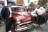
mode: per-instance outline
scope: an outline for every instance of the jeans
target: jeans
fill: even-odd
[[[11,28],[12,23],[11,18],[7,17],[9,18],[7,18],[5,24],[6,22],[6,32],[8,32]]]

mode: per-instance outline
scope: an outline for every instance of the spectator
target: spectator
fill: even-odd
[[[6,21],[5,20],[6,26],[6,32],[8,32],[11,28],[11,23],[12,25],[11,19],[11,15],[12,11],[11,10],[12,2],[8,2],[8,8],[7,6],[3,7],[1,14],[2,12],[2,16]]]
[[[11,20],[12,15],[11,17],[12,10],[11,12],[11,10],[12,2],[8,2],[8,6],[10,14],[6,20],[6,32],[10,31],[12,23]]]
[[[37,17],[35,23],[39,25],[37,26],[40,27],[40,25],[46,23],[46,19],[45,18],[46,12],[44,8],[39,5],[41,4],[38,4],[36,9],[31,13],[34,17],[35,16]],[[35,15],[34,15],[34,14],[35,14]]]

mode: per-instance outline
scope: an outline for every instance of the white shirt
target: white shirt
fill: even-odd
[[[12,12],[10,7],[8,7],[10,12],[9,18],[10,17],[12,17]]]
[[[36,11],[38,14],[39,15],[43,15],[41,14],[46,13],[45,9],[42,7],[41,6],[38,10],[37,7],[32,13],[31,11],[31,15],[36,16],[37,16]]]

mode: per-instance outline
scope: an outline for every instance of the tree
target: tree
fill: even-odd
[[[47,0],[39,0],[38,4],[40,4],[42,6],[46,4]]]
[[[34,6],[34,3],[32,1],[29,6],[32,7]]]

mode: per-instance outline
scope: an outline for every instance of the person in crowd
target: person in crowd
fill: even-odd
[[[24,9],[24,11],[28,12],[27,11],[27,6],[25,6]]]
[[[32,12],[32,7],[30,7],[30,12]]]
[[[45,8],[41,7],[41,5],[39,4],[37,4],[37,8],[31,13],[32,16],[36,16],[36,21],[35,22],[38,26],[39,29],[40,27],[40,25],[46,23],[46,17],[45,19],[46,13],[46,12]]]
[[[12,2],[8,2],[8,6],[10,14],[7,19],[6,22],[6,32],[10,31],[12,23],[12,18],[11,20],[12,14],[11,16],[12,11],[11,10]]]
[[[11,23],[12,25],[11,18],[12,16],[11,15],[12,11],[11,10],[12,2],[8,2],[8,6],[4,6],[2,9],[2,16],[5,20],[6,28],[6,32],[8,32],[11,28]]]

